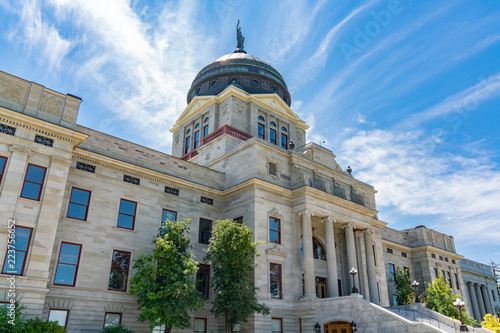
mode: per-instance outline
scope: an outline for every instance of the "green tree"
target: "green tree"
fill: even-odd
[[[164,325],[167,333],[171,331],[172,327],[186,328],[191,326],[189,312],[203,306],[204,300],[200,292],[196,290],[195,274],[198,269],[197,264],[191,251],[192,246],[190,238],[188,237],[190,220],[185,220],[181,222],[175,222],[167,220],[160,229],[159,235],[154,243],[155,247],[152,254],[139,256],[134,262],[133,268],[136,269],[136,274],[130,279],[130,293],[138,296],[139,308],[142,312],[137,319],[142,322],[149,321],[151,327]]]
[[[433,283],[427,283],[427,289],[425,293],[425,303],[426,307],[432,310],[454,319],[460,320],[460,315],[457,309],[452,303],[461,295],[453,294],[442,273]],[[477,325],[477,321],[467,314],[464,307],[462,308],[462,312],[464,323],[468,325]]]
[[[123,325],[119,324],[120,325],[115,325],[109,326],[105,328],[100,332],[102,333],[134,333],[134,331],[128,328]]]
[[[403,271],[397,267],[396,267],[394,276],[394,280],[389,280],[394,282],[396,290],[396,300],[399,305],[408,305],[414,303],[415,295],[414,289],[412,288],[411,283],[412,281],[407,273],[408,272]]]
[[[497,333],[500,333],[500,319],[496,316],[491,315],[493,314],[486,314],[486,315],[481,323],[481,327],[484,328],[485,328]]]
[[[500,265],[499,265],[493,261],[490,262],[490,263],[492,271],[495,277],[497,285],[497,292],[500,298]]]
[[[218,220],[213,228],[208,250],[205,260],[210,263],[214,273],[211,284],[216,294],[213,304],[212,311],[217,318],[224,317],[225,321],[226,332],[231,333],[237,323],[246,322],[248,317],[256,313],[267,315],[271,312],[265,305],[258,303],[256,295],[258,288],[254,287],[255,259],[257,255],[257,247],[258,243],[253,241],[253,230],[244,224],[237,223],[232,220]]]

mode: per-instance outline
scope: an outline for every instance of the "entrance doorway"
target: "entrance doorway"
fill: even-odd
[[[326,278],[324,278],[316,277],[316,294],[318,298],[325,298],[327,297],[326,288]]]
[[[331,322],[324,325],[324,333],[352,333],[352,328],[351,323],[347,322],[339,321],[335,321],[337,322]]]

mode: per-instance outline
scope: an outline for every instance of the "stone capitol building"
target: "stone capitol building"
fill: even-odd
[[[500,303],[494,276],[489,266],[465,258],[456,252],[453,237],[421,226],[401,231],[387,227],[387,223],[378,219],[374,187],[359,180],[336,161],[336,155],[326,148],[306,140],[308,126],[290,107],[292,99],[282,75],[269,64],[244,50],[243,39],[238,28],[238,46],[235,51],[219,58],[200,70],[187,94],[187,104],[170,131],[173,137],[171,156],[77,124],[81,98],[71,94],[62,94],[36,83],[0,71],[0,244],[1,260],[0,303],[9,303],[8,276],[16,275],[16,299],[25,306],[28,317],[56,320],[70,332],[99,332],[107,325],[121,323],[137,332],[150,332],[149,324],[136,321],[139,313],[136,297],[128,294],[133,261],[140,253],[152,250],[152,243],[163,220],[191,219],[191,238],[196,260],[202,263],[215,220],[234,219],[253,228],[256,241],[261,241],[254,279],[260,301],[270,308],[271,316],[256,315],[235,329],[240,332],[330,333],[367,332],[447,332],[444,327],[453,327],[453,321],[421,307],[412,307],[421,321],[394,310],[395,288],[391,280],[397,266],[419,282],[419,294],[424,292],[424,284],[443,274],[453,291],[463,297],[468,312],[480,322],[486,313],[499,314]],[[213,316],[208,302],[206,307],[193,313],[191,328],[172,332],[224,332],[224,321]],[[200,263],[197,278],[203,281],[198,287],[210,300],[215,296],[209,286],[211,267]],[[8,265],[8,220],[15,221],[16,265]],[[354,277],[348,273],[352,267],[358,272]],[[160,326],[153,332],[164,332]]]

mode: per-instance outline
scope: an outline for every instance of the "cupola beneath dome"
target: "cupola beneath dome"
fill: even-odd
[[[291,97],[286,84],[280,73],[270,65],[256,56],[247,53],[244,49],[244,38],[241,32],[238,21],[237,30],[237,47],[235,51],[229,54],[220,57],[205,67],[198,73],[193,82],[187,96],[188,105],[195,96],[202,96],[217,95],[230,85],[233,85],[251,94],[263,94],[276,93],[289,107],[291,104]]]

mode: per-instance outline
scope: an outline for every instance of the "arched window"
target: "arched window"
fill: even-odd
[[[209,117],[207,117],[206,119],[205,117],[204,123],[207,123],[209,121]]]
[[[287,128],[283,126],[282,125],[281,129],[283,132],[287,132]]]
[[[271,126],[276,127],[276,123],[272,121],[270,123]]]
[[[277,133],[275,129],[271,128],[270,131],[270,143],[277,145]],[[270,123],[271,127],[276,127],[276,123],[272,121]]]
[[[314,259],[316,259],[326,261],[326,253],[323,246],[322,245],[317,239],[313,237],[313,255]],[[303,243],[301,246],[301,252],[303,256]]]
[[[196,129],[200,127],[200,124],[199,123],[195,125],[195,129]]]
[[[259,121],[258,126],[258,138],[265,140],[265,123],[264,125],[265,120],[264,117],[260,116],[258,118]]]
[[[186,132],[186,134],[189,134],[191,131],[189,128]]]

